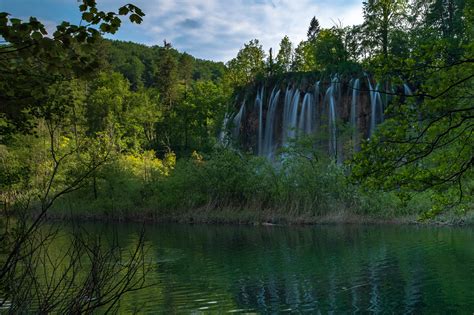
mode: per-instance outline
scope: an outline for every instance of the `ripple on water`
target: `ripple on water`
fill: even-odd
[[[120,306],[129,309],[139,304],[142,313],[275,313],[285,312],[296,313],[423,313],[472,313],[474,306],[474,254],[473,246],[474,234],[461,229],[422,229],[414,227],[296,227],[263,229],[255,227],[215,226],[162,226],[148,232],[156,265],[150,278],[156,286],[126,296]]]

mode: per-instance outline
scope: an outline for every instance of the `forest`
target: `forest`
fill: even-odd
[[[225,63],[199,59],[176,49],[167,41],[152,46],[108,39],[119,30],[123,19],[140,24],[147,14],[131,3],[113,12],[101,11],[95,0],[84,0],[79,3],[83,24],[61,23],[51,35],[36,17],[23,20],[0,11],[0,215],[0,308],[8,300],[18,313],[32,307],[45,314],[51,311],[87,313],[99,308],[116,306],[122,295],[144,286],[145,261],[143,233],[132,242],[132,258],[127,264],[107,263],[119,253],[117,248],[102,250],[101,243],[74,230],[64,275],[54,279],[65,285],[43,287],[36,270],[52,264],[49,256],[45,245],[57,242],[57,231],[43,229],[52,222],[91,221],[263,224],[398,223],[462,225],[474,223],[474,2],[462,0],[364,0],[362,25],[345,26],[340,22],[328,28],[320,26],[317,15],[309,23],[305,40],[295,44],[285,35],[277,48],[264,48],[257,38],[244,43],[235,57]],[[268,156],[267,130],[280,130],[269,123],[272,100],[281,101],[284,89],[318,80],[329,92],[320,92],[321,99],[334,92],[330,86],[339,79],[355,95],[361,91],[385,100],[375,129],[375,110],[365,118],[371,129],[364,133],[354,128],[355,114],[349,114],[352,125],[329,108],[329,127],[313,130],[301,119],[305,135],[289,128],[287,133],[299,136],[276,139],[283,143]],[[82,279],[71,276],[84,259],[89,259],[93,276]],[[32,294],[40,297],[38,306],[20,303]],[[303,113],[305,101],[298,95],[294,114]],[[271,83],[275,86],[266,108],[262,100]],[[107,281],[112,274],[120,275],[113,284]],[[241,99],[253,101],[241,106]]]
[[[473,8],[469,1],[368,1],[363,4],[364,24],[321,28],[316,16],[310,21],[306,40],[294,45],[286,35],[276,50],[265,51],[257,38],[246,43],[234,58],[225,64],[198,59],[174,49],[171,43],[153,46],[102,39],[100,33],[115,32],[120,20],[102,18],[84,10],[83,19],[101,27],[99,31],[62,23],[52,38],[48,37],[41,23],[35,19],[22,21],[1,13],[1,34],[9,44],[2,45],[1,124],[1,192],[4,211],[38,211],[51,197],[63,191],[54,202],[48,216],[116,219],[262,222],[266,221],[311,222],[326,217],[352,217],[429,219],[445,213],[460,221],[472,210],[473,168],[473,112],[471,91],[473,82]],[[283,149],[285,158],[276,164],[239,147],[235,140],[221,141],[227,125],[223,125],[225,116],[237,111],[233,99],[251,86],[270,78],[276,79],[313,73],[328,78],[332,74],[369,74],[375,78],[396,83],[409,82],[416,91],[403,101],[396,97],[384,115],[388,117],[369,141],[362,141],[361,150],[341,163],[336,163],[328,153],[313,146],[311,137],[297,139]],[[49,197],[37,199],[46,192]]]

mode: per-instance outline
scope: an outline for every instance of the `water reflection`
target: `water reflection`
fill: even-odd
[[[471,314],[474,308],[474,233],[469,228],[441,228],[344,226],[310,227],[260,227],[160,225],[148,227],[149,259],[157,265],[150,279],[156,286],[127,295],[121,303],[123,312],[172,312],[176,313],[203,312],[277,312],[288,311],[322,313],[370,312],[377,313],[450,313],[454,311]],[[138,226],[119,226],[120,241],[126,246],[132,246],[131,236]],[[113,228],[101,226],[90,226],[102,233]]]

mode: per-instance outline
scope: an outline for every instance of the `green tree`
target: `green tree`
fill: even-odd
[[[266,72],[268,76],[273,76],[271,75],[275,74],[276,66],[275,61],[273,55],[273,49],[271,48],[270,47],[268,57],[266,63]]]
[[[294,54],[293,62],[291,67],[292,71],[306,72],[310,71],[314,71],[316,68],[316,63],[313,44],[309,41],[301,41],[295,49]]]
[[[238,52],[237,56],[227,63],[226,81],[228,82],[230,86],[235,87],[242,86],[248,84],[258,77],[264,75],[265,65],[265,53],[257,38],[248,43]]]
[[[337,69],[341,64],[347,60],[347,54],[344,46],[343,39],[341,35],[341,30],[333,28],[331,29],[324,29],[320,31],[318,37],[314,41],[313,45],[314,49],[315,59],[317,66],[318,70]]]
[[[315,18],[317,17],[313,17],[310,23],[310,25],[307,32],[307,37],[309,41],[311,41],[315,39],[318,35],[321,29],[320,26],[319,21]]]
[[[348,59],[355,62],[359,62],[366,58],[370,55],[369,50],[365,47],[364,43],[365,39],[365,35],[363,34],[362,25],[353,25],[355,26],[345,27],[343,34],[344,39],[343,39],[345,50],[347,54]]]
[[[119,8],[118,13],[99,11],[94,0],[81,1],[80,9],[84,23],[79,26],[65,22],[57,26],[57,30],[49,37],[44,25],[33,16],[26,23],[16,18],[10,18],[8,13],[0,11],[0,35],[6,41],[5,45],[0,46],[0,66],[2,70],[0,74],[0,101],[1,105],[0,122],[0,132],[4,135],[20,130],[24,132],[33,131],[34,118],[47,115],[44,111],[43,105],[48,97],[47,87],[57,82],[70,80],[77,76],[88,77],[100,68],[102,54],[96,53],[101,51],[99,44],[101,37],[101,33],[115,33],[121,25],[120,16],[129,16],[132,23],[140,23],[144,14],[140,9],[130,4]]]
[[[215,142],[218,132],[221,126],[221,122],[227,108],[226,104],[228,97],[225,95],[222,84],[217,84],[210,81],[198,81],[193,86],[191,94],[189,98],[189,103],[193,110],[193,115],[191,123],[191,130],[193,139],[193,149],[197,150],[201,149],[206,150],[210,150]]]
[[[88,131],[89,135],[93,136],[106,132],[115,136],[119,151],[138,152],[143,150],[149,145],[149,141],[153,139],[153,126],[157,122],[160,115],[157,105],[148,94],[148,90],[142,89],[135,91],[131,91],[129,82],[119,73],[113,72],[111,73],[103,72],[92,82],[89,94],[87,98],[86,112]]]
[[[136,90],[144,86],[143,78],[145,71],[146,67],[145,66],[138,56],[132,56],[118,67],[118,71],[124,75],[130,83],[133,90]]]
[[[290,70],[293,59],[293,51],[292,44],[288,37],[289,36],[284,36],[280,43],[280,48],[277,56],[276,61],[277,68],[280,73],[284,73],[289,71]]]
[[[400,193],[430,191],[435,202],[433,208],[426,213],[430,217],[444,211],[454,205],[460,210],[466,209],[474,196],[474,145],[474,111],[472,90],[474,86],[474,46],[473,42],[474,30],[468,27],[460,32],[459,36],[467,36],[467,40],[463,41],[458,50],[456,59],[447,58],[440,47],[445,47],[446,41],[442,38],[430,37],[430,47],[423,41],[411,47],[410,57],[406,59],[393,70],[409,82],[414,82],[416,89],[412,95],[402,95],[395,104],[388,109],[388,118],[380,127],[378,132],[363,146],[360,156],[355,160],[354,173],[356,178],[372,186],[399,191]],[[467,25],[474,25],[474,9],[472,5],[463,11],[463,19]],[[424,34],[424,28],[431,26],[423,25],[412,31]]]
[[[1,112],[0,121],[2,141],[10,145],[21,141],[21,147],[32,142],[42,149],[23,151],[35,159],[24,166],[29,170],[21,193],[27,201],[24,205],[18,197],[15,201],[15,223],[10,225],[11,208],[1,212],[0,250],[2,257],[0,264],[0,289],[2,293],[1,304],[9,303],[9,311],[15,313],[35,312],[42,313],[90,313],[102,306],[111,310],[125,292],[137,289],[143,285],[131,279],[134,274],[141,271],[138,260],[132,257],[124,266],[120,260],[112,259],[119,252],[103,250],[101,242],[92,243],[84,239],[75,238],[74,245],[63,249],[64,255],[57,259],[49,255],[51,242],[58,234],[39,229],[48,212],[58,199],[81,188],[94,172],[107,161],[110,150],[109,137],[105,134],[96,138],[86,137],[78,122],[80,114],[76,107],[82,100],[75,92],[85,87],[79,80],[87,80],[95,75],[102,56],[96,46],[101,38],[101,33],[115,33],[121,25],[120,16],[128,16],[133,23],[141,23],[143,14],[140,9],[130,4],[119,8],[118,13],[99,11],[94,0],[83,0],[80,5],[83,23],[78,26],[64,21],[50,37],[43,24],[33,17],[26,22],[10,17],[8,13],[0,12],[0,35],[7,43],[0,47],[0,94]],[[93,281],[71,277],[71,269],[75,273],[89,265]],[[18,178],[14,167],[13,173],[1,174],[1,178],[7,178],[14,190]],[[46,280],[45,275],[52,269],[57,275]],[[33,199],[37,212],[30,212],[30,203]],[[55,268],[65,262],[67,266],[61,270]],[[122,275],[115,279],[110,279],[110,274]],[[35,131],[37,137],[27,135]],[[144,249],[140,244],[136,250]],[[39,258],[49,256],[44,260]]]
[[[158,62],[157,72],[155,75],[155,87],[159,90],[162,101],[163,104],[170,108],[172,107],[178,96],[178,92],[177,88],[178,84],[178,62],[170,44],[167,44],[161,51],[160,56]]]
[[[162,55],[163,47],[157,46],[150,47],[142,44],[113,40],[103,40],[104,46],[101,51],[113,70],[122,73],[130,82],[134,89],[139,86],[138,78],[142,81],[144,86],[148,88],[155,85],[156,74],[158,71],[159,62]],[[217,81],[222,78],[226,66],[221,62],[197,59],[186,53],[181,53],[172,48],[170,48],[172,54],[178,62],[178,78],[182,81],[185,77],[189,86],[190,80],[210,80]],[[188,77],[191,73],[191,78]]]
[[[372,49],[377,49],[383,56],[386,61],[388,59],[389,53],[390,38],[392,31],[402,26],[403,21],[406,13],[407,5],[407,0],[369,0],[363,2],[364,24],[366,36],[372,39],[369,43]]]
[[[419,17],[412,22],[415,26],[412,35],[416,44],[426,43],[427,44],[435,42],[439,44],[438,48],[445,59],[452,62],[459,59],[463,54],[462,47],[469,40],[468,33],[469,27],[465,11],[470,9],[464,0],[447,0],[423,1],[419,0],[412,3],[412,17]]]
[[[185,86],[185,90],[187,91],[187,89],[191,82],[193,77],[193,73],[194,59],[192,56],[186,53],[183,53],[180,58],[179,61],[179,77]]]

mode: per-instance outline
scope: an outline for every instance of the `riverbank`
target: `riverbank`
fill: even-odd
[[[437,202],[438,193],[429,190],[424,192],[386,191],[354,182],[350,176],[350,167],[345,164],[338,164],[321,158],[307,159],[302,154],[290,153],[276,167],[266,158],[244,155],[232,150],[215,151],[207,160],[196,154],[192,158],[179,160],[168,173],[144,177],[123,166],[121,160],[115,160],[101,169],[93,179],[86,181],[82,187],[57,199],[48,213],[49,219],[60,219],[118,221],[244,224],[252,225],[265,224],[299,225],[306,224],[446,224],[453,225],[474,224],[474,216],[469,214],[474,208],[471,202],[458,207],[449,207],[449,199]]]
[[[149,224],[160,223],[203,224],[257,225],[264,225],[268,226],[277,225],[283,226],[298,225],[332,225],[336,224],[359,225],[416,225],[461,226],[474,225],[474,211],[463,215],[455,213],[446,213],[430,219],[421,219],[420,215],[413,214],[400,216],[372,215],[355,214],[345,210],[333,212],[322,215],[315,215],[311,213],[296,214],[265,210],[261,211],[226,208],[227,209],[216,209],[202,208],[192,210],[166,214],[149,211],[110,213],[98,211],[68,212],[55,210],[48,213],[47,219],[65,221],[69,220],[82,221],[119,222],[140,222]]]

